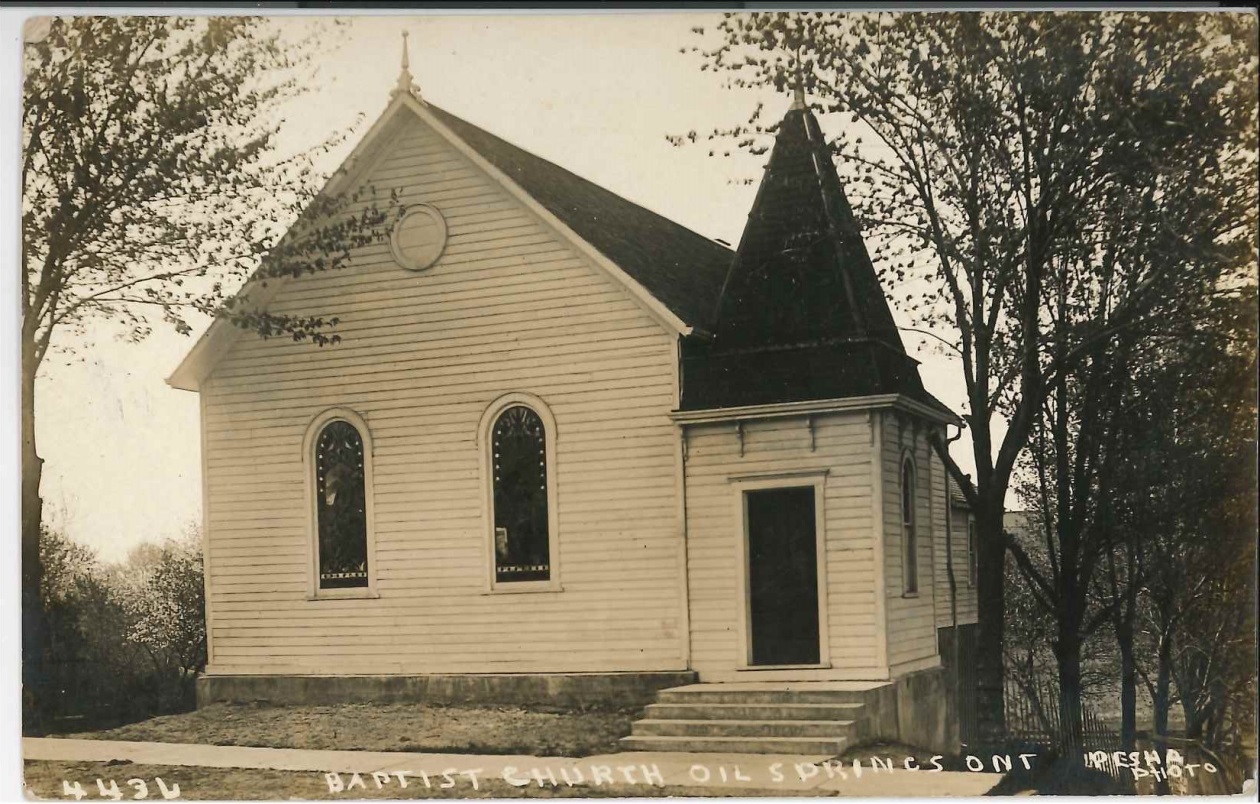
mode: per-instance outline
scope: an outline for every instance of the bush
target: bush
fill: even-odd
[[[55,729],[80,729],[129,721],[157,714],[190,709],[193,703],[193,681],[206,662],[205,627],[200,537],[194,532],[184,538],[136,548],[122,564],[103,564],[92,550],[46,529],[41,538],[41,559],[44,570],[42,592],[47,638],[45,642],[46,692],[40,696],[45,721]]]

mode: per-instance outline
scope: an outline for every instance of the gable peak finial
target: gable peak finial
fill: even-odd
[[[793,111],[804,110],[807,106],[803,84],[803,77],[799,65],[796,70],[793,92],[793,101],[788,111]]]
[[[402,30],[402,52],[400,73],[395,87],[391,93],[391,97],[406,93],[420,100],[420,87],[415,81],[410,71],[408,37],[410,33],[406,30]]]

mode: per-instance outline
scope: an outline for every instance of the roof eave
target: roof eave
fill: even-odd
[[[197,342],[166,380],[167,385],[180,390],[199,391],[201,383],[243,331],[223,318],[216,318]],[[359,178],[373,162],[370,157],[377,142],[392,120],[404,105],[403,96],[393,97],[377,120],[320,190],[316,197],[325,197],[339,192]],[[284,276],[268,278],[256,295],[257,307],[262,311],[287,280]],[[257,284],[256,275],[251,277],[236,295],[244,294]]]
[[[200,391],[200,383],[206,374],[203,370],[204,363],[202,341],[199,341],[169,376],[165,380],[166,384],[174,389],[196,392]]]
[[[668,416],[677,424],[696,424],[714,422],[760,419],[884,408],[894,408],[903,410],[942,424],[961,424],[961,419],[951,412],[937,409],[903,394],[893,393],[861,396],[762,404],[738,407],[672,411]]]

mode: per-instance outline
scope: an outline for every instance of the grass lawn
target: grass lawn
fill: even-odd
[[[579,712],[508,706],[443,706],[431,704],[353,704],[322,706],[273,706],[257,704],[216,704],[192,712],[163,716],[111,729],[63,736],[92,739],[191,743],[269,747],[383,751],[420,751],[578,757],[617,751],[617,739],[630,733],[630,723],[640,715],[639,710]]]
[[[64,793],[63,782],[78,783],[84,792],[83,801],[107,800],[98,789],[98,778],[110,792],[110,780],[116,782],[123,801],[133,800],[140,786],[129,784],[130,779],[144,779],[148,800],[162,802],[163,797],[155,779],[161,778],[170,793],[179,785],[179,798],[235,800],[334,799],[513,798],[680,797],[727,796],[735,795],[768,798],[800,795],[820,795],[812,791],[801,793],[788,790],[759,790],[737,791],[715,788],[639,785],[612,785],[573,787],[516,787],[498,779],[480,779],[476,790],[466,780],[450,789],[426,788],[413,779],[405,790],[394,784],[376,789],[369,779],[367,788],[337,793],[331,793],[322,773],[243,769],[234,769],[77,762],[27,761],[24,765],[24,777],[29,797],[43,799],[74,799]]]

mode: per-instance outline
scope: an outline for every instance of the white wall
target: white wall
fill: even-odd
[[[882,413],[883,501],[885,544],[885,590],[888,636],[888,660],[894,675],[937,663],[935,549],[935,540],[943,537],[943,469],[931,453],[928,438],[928,426],[922,419],[894,411]],[[913,458],[917,473],[916,498],[918,589],[914,594],[907,593],[904,575],[902,514],[901,509],[901,463],[906,454]]]
[[[679,508],[676,487],[676,434],[666,414],[674,405],[675,341],[634,300],[423,123],[410,118],[366,181],[439,207],[450,225],[449,243],[436,267],[412,274],[394,264],[386,244],[363,248],[348,269],[290,281],[270,308],[276,313],[336,315],[343,343],[322,349],[281,339],[241,338],[203,386],[212,673],[384,673],[660,670],[685,668]],[[487,530],[477,442],[478,419],[494,399],[507,392],[529,392],[545,399],[557,421],[557,450],[560,593],[487,594]],[[301,444],[308,422],[329,407],[349,407],[366,420],[374,443],[375,574],[379,599],[311,600],[311,544]]]
[[[745,422],[743,456],[733,422],[687,425],[687,462],[688,575],[693,666],[704,680],[772,680],[786,678],[874,679],[886,677],[878,628],[875,559],[878,537],[871,494],[874,445],[868,412],[818,415],[814,420],[814,450],[810,449],[809,429],[804,416]],[[830,670],[739,670],[743,567],[739,566],[739,542],[744,536],[736,502],[739,491],[730,481],[730,477],[827,468],[824,497]]]
[[[977,622],[977,600],[975,587],[970,584],[969,575],[967,529],[970,516],[968,510],[951,505],[951,531],[950,535],[953,571],[956,585],[957,611],[957,624],[968,624]],[[936,600],[936,623],[938,627],[950,627],[953,623],[951,616],[948,569],[946,559],[943,494],[942,499],[934,500],[934,516],[941,523],[937,526],[934,553]]]

